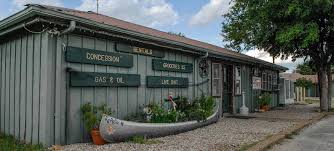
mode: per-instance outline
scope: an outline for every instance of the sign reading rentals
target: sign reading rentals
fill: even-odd
[[[187,88],[189,84],[188,81],[189,81],[188,78],[174,77],[155,76],[147,76],[147,87],[150,88]]]
[[[124,44],[118,43],[116,46],[116,50],[121,52],[125,52],[130,53],[139,54],[149,56],[155,57],[162,58],[165,56],[164,51],[156,50],[148,48],[144,48],[135,46],[132,46]]]
[[[152,60],[153,70],[165,71],[182,72],[187,73],[191,73],[193,70],[193,65],[189,63],[178,62],[174,61],[162,60],[158,59],[154,59]]]
[[[124,67],[129,68],[133,66],[133,56],[129,55],[116,53],[110,52],[101,51],[89,49],[73,47],[67,47],[66,56],[66,61],[70,62],[79,63],[97,64],[102,65],[108,65],[120,67]]]
[[[70,75],[70,85],[73,86],[80,86],[84,87],[97,86],[121,87],[136,87],[140,86],[140,75],[136,74],[129,74],[109,73],[105,73],[85,72],[71,72]]]

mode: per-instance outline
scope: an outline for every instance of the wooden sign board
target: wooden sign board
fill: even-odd
[[[193,65],[189,63],[185,63],[181,62],[172,61],[157,59],[153,59],[152,62],[153,70],[165,71],[180,72],[189,73],[193,72]]]
[[[187,88],[189,86],[189,82],[188,78],[174,77],[156,76],[147,76],[147,87],[150,88]]]
[[[118,43],[116,46],[116,50],[120,52],[125,52],[129,53],[138,54],[149,56],[161,58],[163,58],[165,55],[164,51],[157,50],[148,48],[144,48],[135,46],[125,45],[127,44]]]
[[[90,87],[94,86],[101,87],[136,87],[140,86],[140,75],[136,74],[128,74],[110,73],[106,73],[86,72],[70,72],[70,85],[76,87],[80,86],[81,87]]]
[[[72,47],[67,47],[66,56],[66,61],[70,62],[79,63],[95,64],[102,65],[109,65],[113,66],[129,68],[133,66],[133,56],[129,55],[111,52],[100,51],[96,50],[82,48]]]
[[[257,77],[253,76],[252,79],[253,83],[253,87],[254,91],[256,89],[261,89],[261,81],[262,81],[260,77]]]

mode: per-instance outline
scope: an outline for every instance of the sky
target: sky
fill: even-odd
[[[223,20],[222,14],[227,13],[230,7],[231,7],[230,0],[99,0],[99,13],[138,24],[146,26],[167,32],[183,33],[186,37],[198,40],[219,46],[224,47],[220,33],[221,33],[221,24]],[[96,0],[0,0],[0,19],[3,19],[24,8],[24,5],[30,3],[51,5],[87,11],[96,11]],[[270,57],[268,53],[256,49],[242,52],[247,55],[254,57],[270,62],[272,62],[272,57]],[[289,68],[290,73],[302,59],[298,59],[296,62],[292,62],[291,59],[283,60],[276,58],[275,63]]]

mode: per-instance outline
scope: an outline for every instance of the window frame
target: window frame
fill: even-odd
[[[267,83],[267,90],[271,91],[273,87],[272,88],[273,84],[272,81],[273,83],[272,75],[273,74],[269,73],[268,74],[267,80],[268,78]]]
[[[242,77],[241,73],[242,75],[241,71],[242,72],[241,66],[235,66],[235,73],[234,86],[235,84],[234,89],[234,95],[241,95],[242,93],[242,80],[241,75]],[[237,83],[239,80],[239,87],[237,87]],[[239,73],[238,71],[239,69]]]
[[[278,82],[278,78],[276,77],[278,77],[276,72],[275,74],[274,72],[273,77],[273,90],[279,90]]]
[[[222,65],[219,63],[212,63],[212,90],[211,92],[212,96],[217,97],[221,97],[223,92],[222,87],[222,79],[223,77],[221,69],[222,69]],[[215,73],[215,68],[217,68],[218,66],[218,74],[217,76],[219,77],[214,77],[216,76]],[[218,83],[217,87],[213,84]]]
[[[262,90],[267,90],[267,73],[266,72],[262,72],[262,78],[261,76],[262,80],[262,85],[261,86]]]

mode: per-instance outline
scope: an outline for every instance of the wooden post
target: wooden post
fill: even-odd
[[[299,98],[300,96],[299,91],[299,87],[296,87],[296,92],[297,96],[296,97],[296,101],[299,102],[300,101]]]
[[[232,114],[236,114],[237,113],[236,110],[236,104],[235,100],[236,102],[235,97],[235,73],[236,75],[235,70],[235,65],[233,65],[232,68],[232,96],[231,94],[232,98],[232,105],[233,111],[232,109]]]
[[[305,102],[306,92],[306,88],[304,86],[303,88],[303,102]]]

